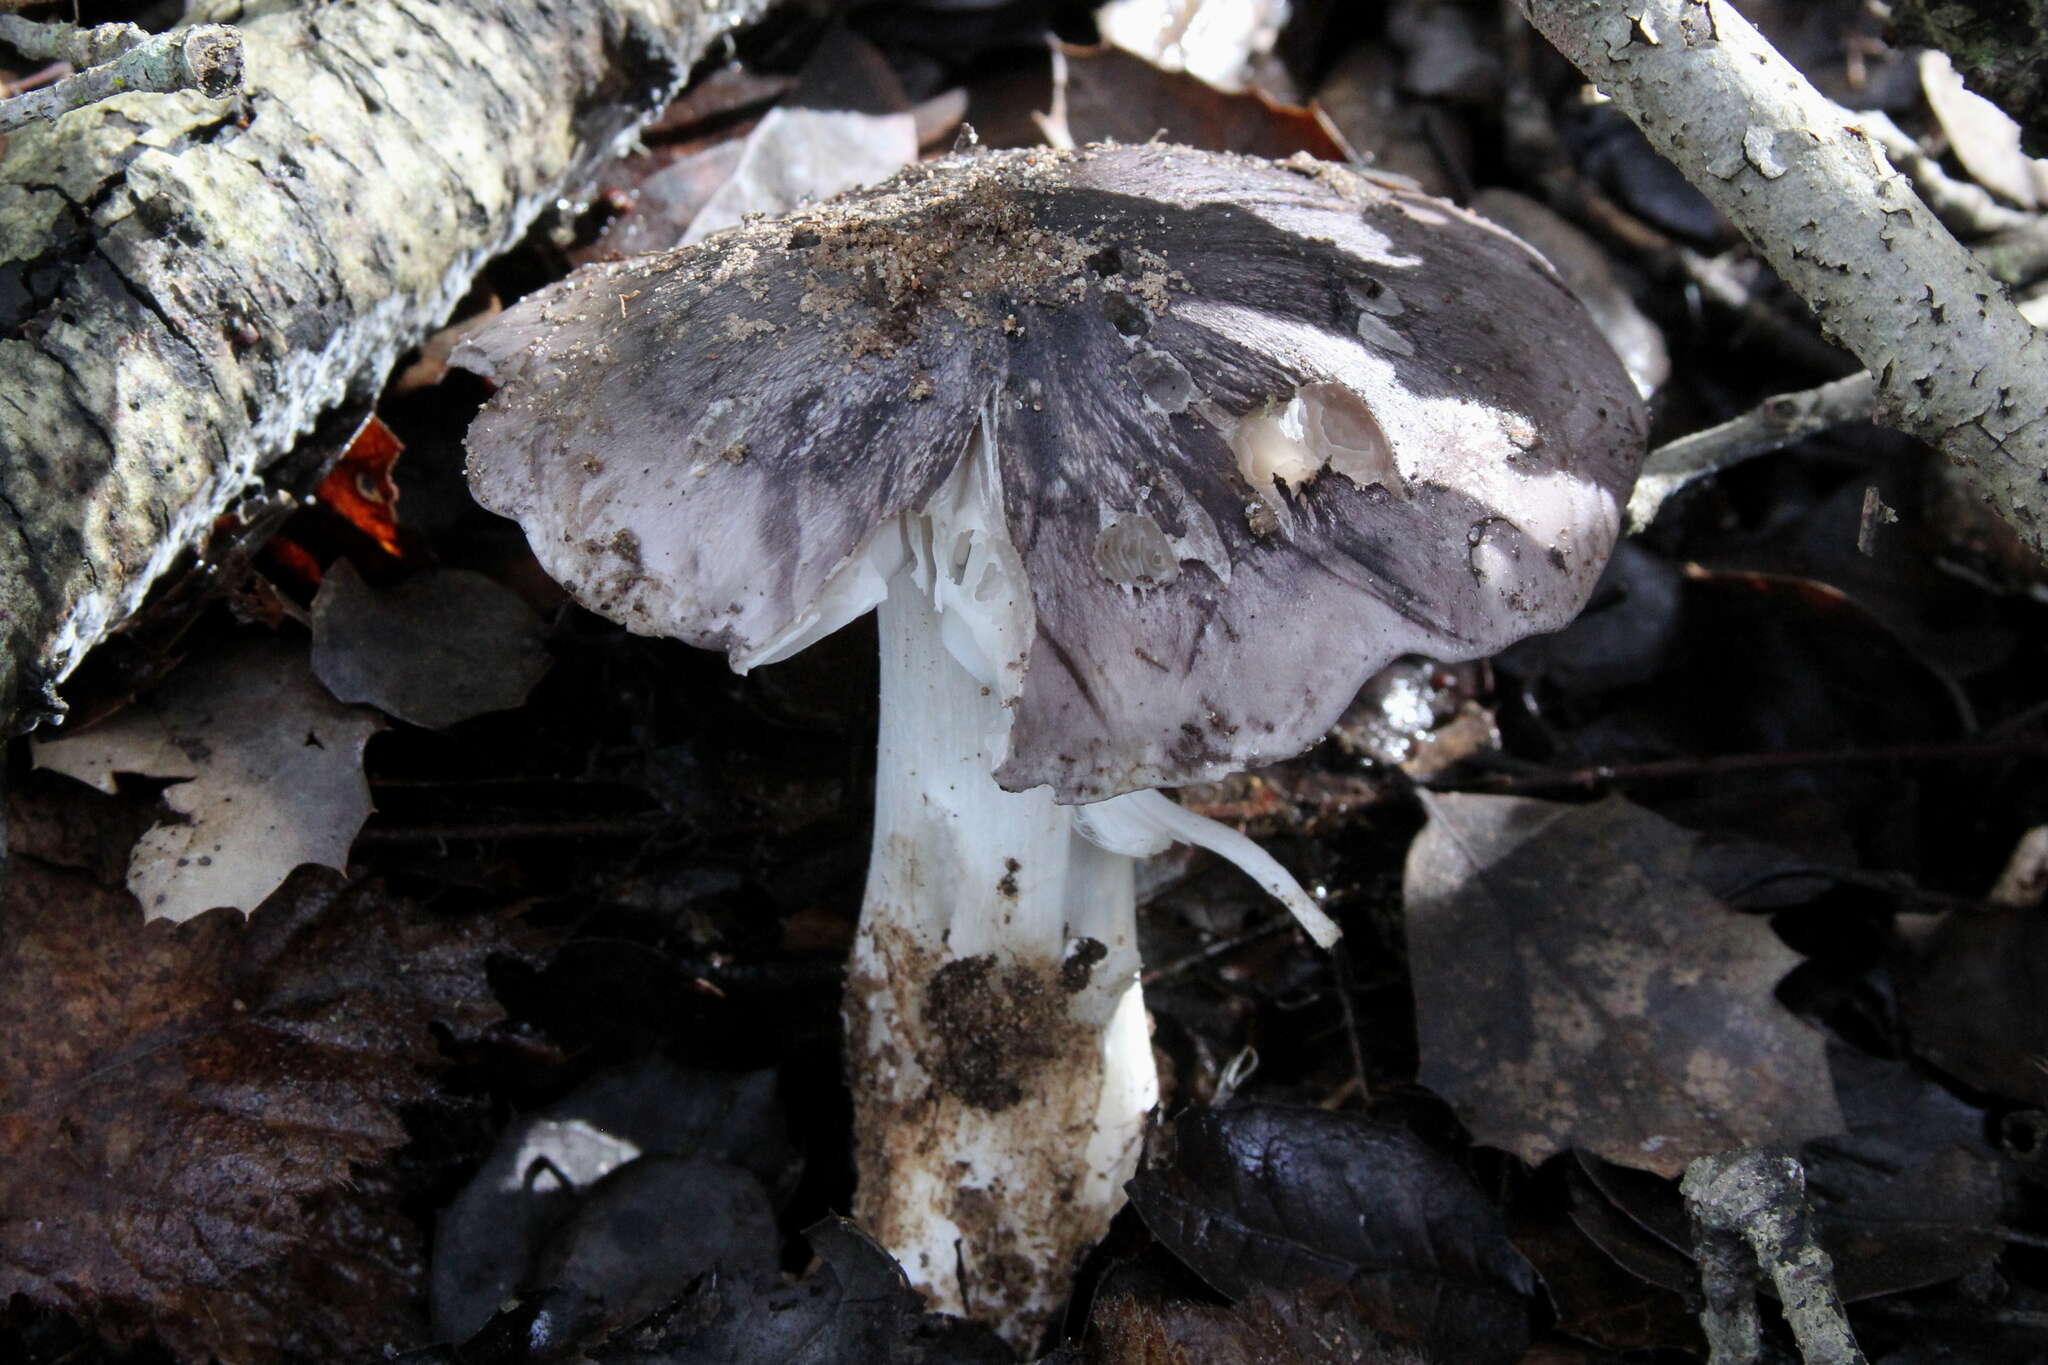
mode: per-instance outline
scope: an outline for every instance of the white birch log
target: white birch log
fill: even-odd
[[[90,647],[136,608],[151,582],[264,466],[338,402],[375,393],[394,359],[445,319],[484,261],[518,241],[543,208],[576,189],[662,105],[714,43],[767,10],[774,0],[392,0],[356,5],[210,2],[194,19],[239,21],[245,65],[241,96],[214,100],[197,91],[122,94],[13,134],[0,168],[0,717],[29,725],[62,709],[54,689]]]

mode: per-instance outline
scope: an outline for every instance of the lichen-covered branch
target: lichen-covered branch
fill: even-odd
[[[141,42],[121,42],[129,35],[117,33],[110,42],[100,40],[101,29],[78,30],[82,37],[74,44],[51,44],[60,52],[72,49],[91,54],[121,43],[116,55],[51,85],[0,100],[0,131],[7,131],[38,120],[52,120],[68,112],[125,93],[194,90],[218,99],[239,88],[242,72],[241,36],[233,29],[222,25],[201,25],[143,37]],[[125,30],[134,26],[106,26]]]
[[[1859,357],[1877,379],[1877,420],[1933,443],[1962,470],[1971,490],[2008,521],[2036,554],[2048,557],[2048,343],[2023,316],[2002,287],[1934,218],[1851,115],[1822,96],[1725,0],[1519,0],[1529,20],[1625,113],[1747,237],[1789,287],[1805,300],[1830,336]]]
[[[0,173],[0,716],[31,721],[58,708],[52,690],[89,647],[136,606],[153,578],[212,522],[237,491],[334,403],[374,391],[395,358],[446,317],[485,260],[518,240],[545,206],[576,187],[673,92],[712,43],[764,12],[774,0],[388,0],[369,6],[254,4],[241,27],[245,93],[231,102],[193,91],[121,94],[13,134]],[[214,0],[204,19],[237,18],[234,0]]]
[[[1680,1184],[1693,1225],[1704,1300],[1701,1324],[1710,1344],[1710,1365],[1754,1365],[1760,1358],[1760,1329],[1755,1298],[1760,1272],[1770,1278],[1805,1365],[1865,1365],[1834,1283],[1832,1261],[1817,1241],[1802,1165],[1793,1157],[1754,1148],[1695,1159]]]

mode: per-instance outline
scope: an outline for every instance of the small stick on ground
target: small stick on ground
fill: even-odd
[[[1709,1365],[1755,1365],[1761,1353],[1761,1333],[1756,1298],[1759,1268],[1772,1279],[1805,1365],[1865,1365],[1865,1357],[1855,1341],[1833,1281],[1831,1257],[1816,1242],[1802,1164],[1790,1156],[1748,1149],[1694,1160],[1680,1184],[1692,1221],[1706,1304],[1700,1318],[1710,1346]]]

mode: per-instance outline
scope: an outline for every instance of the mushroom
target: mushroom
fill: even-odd
[[[1291,757],[1321,737],[1365,679],[1401,653],[1473,658],[1572,618],[1611,549],[1646,425],[1633,385],[1582,309],[1539,257],[1506,232],[1449,204],[1309,160],[1274,163],[1158,144],[974,154],[911,168],[882,186],[668,253],[586,268],[496,318],[457,358],[501,385],[469,433],[471,485],[483,504],[521,522],[542,564],[585,605],[635,630],[723,650],[740,672],[784,657],[878,607],[882,702],[873,855],[845,1008],[859,1150],[858,1216],[940,1306],[992,1318],[1020,1340],[1036,1334],[1118,1204],[1158,1091],[1136,971],[1133,859],[1181,839],[1216,850],[1264,884],[1327,946],[1337,929],[1283,869],[1245,837],[1183,810],[1156,790]]]

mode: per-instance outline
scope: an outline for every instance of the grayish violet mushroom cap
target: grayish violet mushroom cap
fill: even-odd
[[[896,518],[930,508],[981,428],[992,456],[995,504],[1027,588],[955,652],[1007,702],[1010,730],[992,746],[997,780],[1012,791],[1048,784],[1064,803],[1211,778],[1296,754],[1321,736],[1366,677],[1402,653],[1473,658],[1568,621],[1584,602],[1613,544],[1644,439],[1645,414],[1628,376],[1582,308],[1539,257],[1507,232],[1450,205],[1307,159],[1285,164],[1152,144],[980,154],[912,168],[886,184],[782,219],[750,223],[678,252],[587,268],[505,313],[457,355],[505,386],[471,429],[471,482],[481,502],[524,525],[544,566],[583,603],[635,630],[725,650],[738,669],[783,656],[879,603],[903,558]],[[974,559],[961,544],[926,547],[962,601],[1010,581]]]
[[[1178,840],[1205,845],[1252,875],[1326,946],[1340,930],[1270,853],[1148,789],[1213,777],[1298,753],[1322,734],[1368,676],[1403,652],[1469,658],[1568,621],[1589,593],[1614,540],[1645,427],[1634,385],[1581,306],[1539,257],[1509,234],[1455,207],[1310,161],[1285,164],[1154,145],[990,154],[939,162],[790,217],[744,224],[674,252],[583,270],[503,314],[456,356],[504,386],[471,428],[471,482],[481,501],[522,523],[543,565],[584,604],[636,630],[724,650],[739,670],[777,659],[877,607],[881,694],[873,855],[845,994],[862,1220],[941,1308],[987,1317],[1028,1346],[1066,1295],[1065,1272],[1103,1234],[1132,1174],[1158,1088],[1139,980],[1134,860]]]

